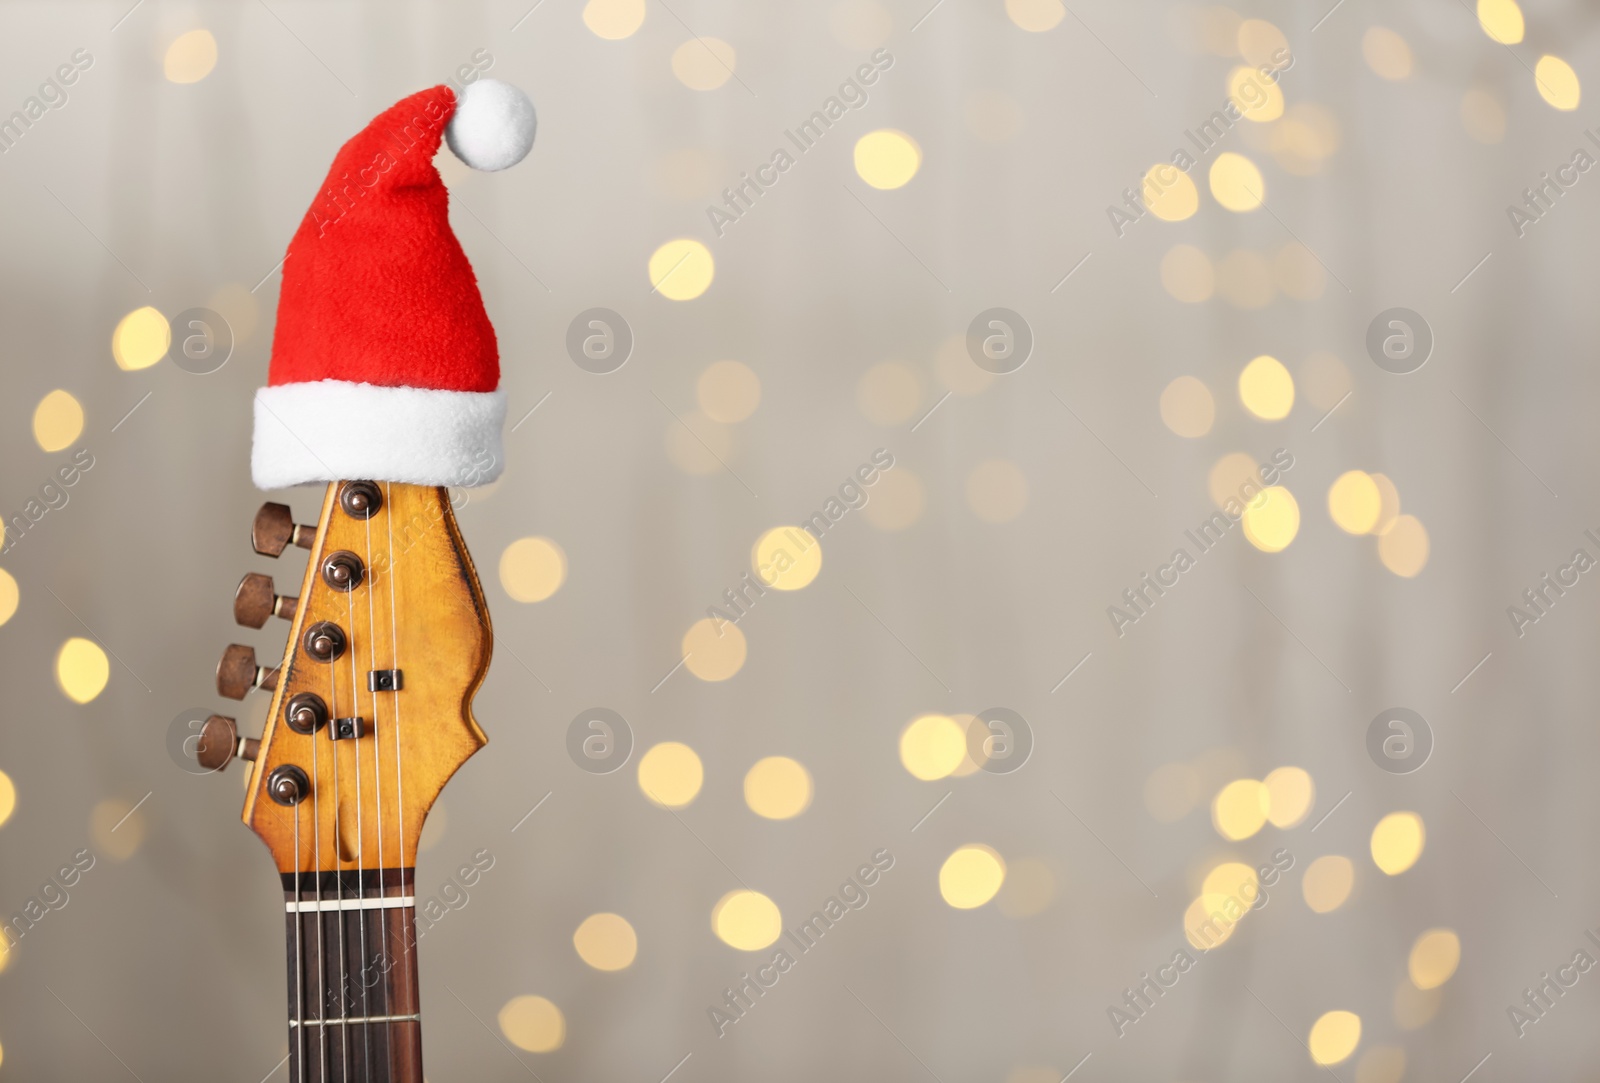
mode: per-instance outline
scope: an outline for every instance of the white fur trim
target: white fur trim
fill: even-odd
[[[499,80],[484,78],[469,84],[458,94],[456,108],[446,128],[445,137],[452,152],[470,167],[485,171],[503,170],[522,160],[533,146],[537,124],[534,106],[523,90]]]
[[[313,482],[358,479],[447,486],[476,486],[493,481],[503,470],[502,426],[507,408],[504,390],[482,393],[381,386],[335,380],[263,387],[255,396],[252,474],[257,487],[270,490]]]

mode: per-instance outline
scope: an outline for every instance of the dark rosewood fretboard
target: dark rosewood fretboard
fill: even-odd
[[[289,1057],[290,1083],[422,1083],[420,1008],[418,989],[413,869],[388,869],[361,872],[285,874],[288,976]]]

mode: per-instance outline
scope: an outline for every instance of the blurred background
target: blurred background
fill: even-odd
[[[1547,0],[1199,4],[1090,0],[824,0],[808,4],[611,0],[422,3],[5,2],[0,8],[0,510],[7,521],[0,575],[0,915],[41,914],[0,959],[0,1079],[286,1079],[281,895],[268,854],[240,823],[241,772],[197,777],[173,750],[189,712],[221,710],[212,668],[230,640],[275,660],[285,632],[236,628],[229,599],[242,572],[268,571],[291,593],[304,559],[251,553],[250,396],[265,380],[284,250],[341,143],[405,93],[492,75],[525,88],[539,109],[538,143],[514,170],[477,175],[441,151],[454,221],[498,330],[509,407],[504,478],[457,497],[499,639],[475,712],[492,741],[448,787],[423,839],[417,895],[459,898],[420,946],[429,1079],[1176,1081],[1591,1079],[1600,952],[1592,670],[1600,536],[1592,298],[1600,199],[1588,82],[1599,77],[1595,4]],[[232,342],[220,367],[183,358],[170,328],[197,308]],[[776,552],[818,513],[831,523],[820,543],[775,573]],[[793,964],[736,1013],[726,994],[783,953]],[[601,709],[619,740],[598,759],[572,740]],[[598,364],[580,348],[596,319],[625,350]],[[835,924],[806,952],[792,934],[834,900]],[[276,495],[314,522],[320,489]],[[258,734],[268,701],[258,694],[233,713]],[[494,864],[464,889],[457,870],[486,850]]]

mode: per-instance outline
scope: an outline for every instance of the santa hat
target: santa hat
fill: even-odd
[[[444,85],[417,93],[389,108],[342,147],[316,200],[290,243],[285,261],[268,384],[255,395],[252,473],[258,487],[268,489],[339,479],[362,479],[440,485],[477,485],[492,481],[502,470],[501,430],[505,412],[496,339],[470,265],[448,222],[448,194],[432,161],[443,136],[464,163],[482,170],[501,170],[521,160],[533,144],[536,122],[533,106],[522,90],[485,78],[456,93]]]

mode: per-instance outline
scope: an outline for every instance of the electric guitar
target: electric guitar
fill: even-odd
[[[240,583],[233,610],[240,624],[260,629],[273,615],[292,622],[281,667],[259,667],[249,646],[229,646],[217,670],[218,693],[241,700],[254,689],[270,693],[272,703],[260,740],[241,737],[233,719],[213,714],[204,725],[197,748],[199,765],[218,772],[236,757],[253,762],[242,820],[268,845],[282,878],[287,926],[289,1075],[290,1083],[419,1083],[423,1081],[414,880],[418,840],[430,807],[453,773],[488,740],[472,716],[471,702],[490,661],[492,633],[480,584],[443,487],[352,480],[329,484],[316,527],[294,524],[288,506],[268,502],[255,517],[251,543],[258,554],[276,557],[292,546],[311,551],[298,598],[278,595],[270,578],[253,572]]]

